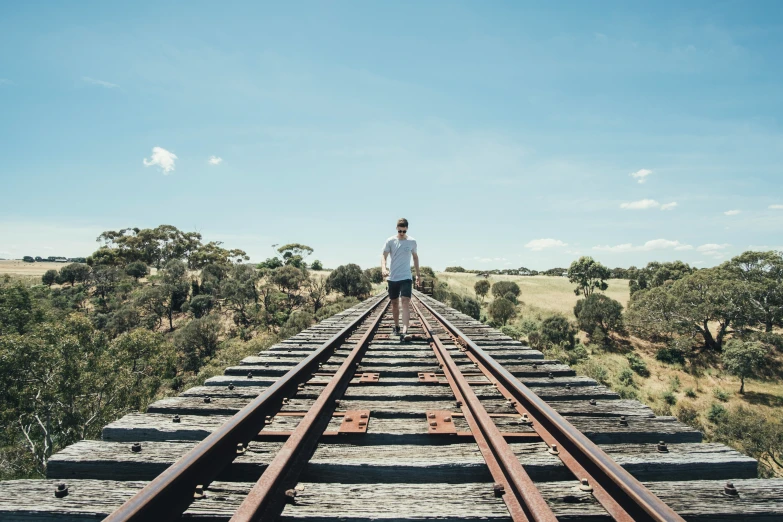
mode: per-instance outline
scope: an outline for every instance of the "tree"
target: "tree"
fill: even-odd
[[[259,310],[260,295],[257,285],[260,279],[260,274],[253,266],[245,264],[235,264],[228,273],[228,277],[221,283],[221,294],[224,299],[226,308],[234,312],[233,320],[237,325],[249,326],[254,320]]]
[[[182,366],[184,370],[196,372],[204,365],[206,361],[216,353],[223,331],[220,319],[214,315],[209,315],[189,322],[175,335],[175,345],[183,360]]]
[[[299,303],[298,292],[300,288],[308,278],[307,274],[303,270],[292,265],[287,265],[273,270],[270,275],[270,281],[279,287],[281,291],[285,293],[287,298],[289,312]]]
[[[543,342],[551,346],[561,346],[571,350],[575,345],[575,339],[576,331],[568,320],[563,316],[558,314],[548,317],[542,321],[539,332]]]
[[[324,269],[322,264],[321,261],[316,259],[311,264],[311,269],[316,271],[320,271]]]
[[[489,312],[495,322],[498,322],[505,326],[508,320],[516,316],[516,309],[513,303],[501,297],[496,299],[489,305]]]
[[[783,252],[770,251],[766,252],[747,251],[720,266],[746,285],[749,301],[753,311],[751,322],[763,325],[766,332],[771,332],[774,326],[783,326]]]
[[[97,266],[91,275],[92,281],[95,289],[94,293],[99,299],[101,306],[105,308],[107,304],[108,297],[113,293],[123,277],[123,273],[119,268],[110,266]]]
[[[190,288],[190,284],[187,275],[187,268],[185,264],[178,259],[170,259],[162,271],[162,287],[166,296],[166,311],[169,321],[170,329],[173,330],[173,315],[182,311],[182,306],[187,300]]]
[[[58,275],[57,270],[51,269],[46,271],[42,278],[42,283],[50,287],[55,283]]]
[[[327,284],[329,289],[341,292],[346,297],[351,296],[359,298],[369,295],[372,289],[371,282],[358,265],[354,264],[349,264],[340,266],[331,272],[327,279]]]
[[[611,331],[620,332],[623,328],[622,312],[623,308],[622,304],[606,295],[593,293],[586,298],[578,300],[574,308],[574,314],[577,318],[577,322],[580,329],[589,333],[593,333],[597,327],[606,335]]]
[[[451,267],[447,267],[445,268],[445,272],[463,273],[467,271],[463,267],[459,266],[453,266]]]
[[[474,285],[474,289],[477,296],[483,301],[490,289],[490,284],[488,280],[484,279],[477,281]]]
[[[635,336],[655,342],[662,341],[670,341],[675,333],[679,332],[679,327],[675,317],[675,311],[677,304],[669,289],[662,287],[658,287],[645,290],[637,291],[631,295],[629,306],[624,318],[624,322]]]
[[[202,247],[201,241],[202,235],[196,232],[184,232],[171,225],[161,225],[153,229],[128,228],[115,231],[104,231],[96,240],[104,243],[105,250],[100,257],[111,257],[121,260],[119,264],[125,264],[135,261],[142,261],[159,269],[171,260],[178,260],[187,259]],[[92,257],[94,263],[98,264],[96,257],[97,251]]]
[[[315,316],[324,305],[329,292],[329,287],[326,278],[316,276],[312,276],[305,282],[305,293],[313,308],[313,313]]]
[[[375,284],[379,284],[383,283],[383,277],[382,272],[380,267],[373,267],[365,270],[364,272],[367,276],[370,281]]]
[[[701,335],[707,348],[714,351],[721,352],[723,341],[731,326],[741,326],[748,323],[752,312],[742,283],[731,277],[730,273],[720,268],[712,268],[697,271],[675,282],[668,288],[674,304],[670,315],[680,333]],[[710,328],[713,323],[717,330],[714,336]]]
[[[692,267],[681,261],[668,262],[662,263],[653,261],[649,263],[645,268],[637,269],[634,267],[628,270],[629,287],[631,294],[641,290],[659,287],[681,279],[695,271]]]
[[[277,257],[271,257],[258,264],[257,267],[259,270],[268,269],[272,270],[273,269],[283,266],[283,262]]]
[[[519,296],[521,291],[519,287],[516,282],[510,281],[498,281],[493,284],[491,288],[491,292],[495,298],[501,298],[510,292],[515,298]]]
[[[291,243],[282,246],[277,249],[283,259],[284,265],[292,265],[297,268],[304,268],[305,266],[304,259],[313,253],[313,249],[309,246],[297,243]]]
[[[583,256],[571,264],[567,274],[570,282],[577,285],[574,292],[577,296],[581,294],[585,297],[587,297],[596,290],[604,291],[609,287],[605,280],[610,278],[610,273],[609,269],[589,256]]]
[[[125,273],[134,278],[138,282],[139,278],[146,277],[149,272],[148,266],[142,261],[136,261],[128,264],[125,268]]]
[[[62,267],[59,273],[61,281],[70,283],[72,287],[77,282],[84,282],[89,279],[91,270],[88,265],[79,263],[72,263]]]
[[[481,309],[480,305],[478,301],[469,296],[465,296],[462,300],[462,305],[459,311],[473,318],[474,319],[479,320],[481,315]]]
[[[766,363],[768,356],[767,351],[760,342],[747,342],[737,339],[731,339],[726,344],[725,350],[722,355],[722,361],[727,371],[731,374],[739,377],[741,381],[740,394],[744,394],[745,379],[752,376]]]
[[[35,259],[31,256],[23,256],[23,260],[24,262],[33,263],[35,262]]]
[[[233,249],[229,250],[221,247],[222,242],[217,241],[212,241],[193,250],[188,259],[188,268],[196,270],[211,264],[224,265],[228,265],[249,260],[249,257],[245,251],[238,249]]]
[[[167,312],[167,304],[168,300],[166,290],[161,286],[144,286],[135,296],[135,301],[136,305],[142,312],[146,323],[149,328],[162,327],[162,318]]]

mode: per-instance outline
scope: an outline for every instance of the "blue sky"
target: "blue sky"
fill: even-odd
[[[610,266],[642,265],[651,260],[681,260],[709,267],[749,248],[783,248],[783,67],[783,4],[776,2],[373,2],[182,2],[3,2],[0,6],[0,257],[31,255],[87,255],[98,246],[93,240],[102,230],[167,223],[248,251],[255,261],[270,256],[274,243],[299,242],[311,245],[327,267],[347,262],[374,265],[398,217],[408,217],[423,263],[438,268],[457,264],[472,268],[566,266],[579,255],[590,255]]]

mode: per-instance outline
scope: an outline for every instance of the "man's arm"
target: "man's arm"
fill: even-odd
[[[386,258],[389,253],[389,252],[384,251],[382,254],[381,261],[381,265],[382,277],[386,278],[389,274],[389,271],[387,270],[386,263]]]
[[[416,252],[412,252],[412,256],[416,273],[416,286],[419,286],[421,281],[419,265],[419,260],[418,256]]]

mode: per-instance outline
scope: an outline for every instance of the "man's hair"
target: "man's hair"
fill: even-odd
[[[395,226],[402,227],[408,227],[408,223],[407,219],[403,218],[401,218],[397,221],[397,225]]]

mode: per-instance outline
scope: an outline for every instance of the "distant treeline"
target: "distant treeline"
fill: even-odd
[[[46,258],[39,256],[31,257],[33,256],[24,256],[22,260],[25,262],[44,262],[79,263],[86,263],[86,258],[82,257],[67,258],[62,256],[50,256]]]

